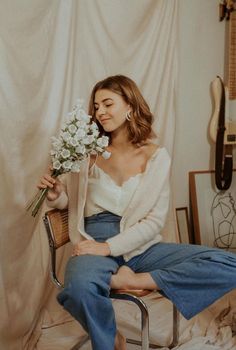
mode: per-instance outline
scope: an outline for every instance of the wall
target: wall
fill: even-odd
[[[176,134],[173,167],[174,207],[188,206],[188,172],[194,170],[205,170],[214,168],[211,155],[214,148],[213,148],[207,137],[208,126],[212,112],[212,104],[210,92],[210,83],[218,75],[222,76],[224,68],[224,35],[225,23],[218,20],[218,0],[179,0],[179,73],[177,91],[177,111]]]

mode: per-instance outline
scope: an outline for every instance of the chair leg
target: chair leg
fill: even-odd
[[[169,347],[171,349],[178,345],[179,339],[179,325],[180,321],[179,312],[174,304],[173,305],[173,337],[172,342]]]
[[[153,344],[149,344],[149,319],[148,310],[146,304],[140,299],[134,296],[129,295],[125,294],[121,294],[112,296],[116,299],[128,300],[135,302],[139,308],[141,312],[141,341],[136,340],[127,338],[126,341],[128,343],[141,346],[141,350],[158,349],[162,349],[164,346],[160,346]],[[172,342],[169,346],[165,346],[164,348],[168,347],[171,349],[178,345],[179,337],[179,313],[174,304],[173,306],[173,337]],[[71,350],[78,350],[89,340],[89,336],[85,335],[80,341],[71,348]]]
[[[135,300],[135,302],[138,306],[141,312],[141,341],[137,341],[128,338],[126,341],[129,343],[139,345],[141,345],[141,350],[149,350],[149,317],[148,310],[146,304],[140,299]]]
[[[148,309],[146,305],[142,299],[135,296],[134,295],[126,294],[111,292],[111,298],[125,300],[134,302],[139,308],[141,312],[141,341],[142,342],[131,339],[126,339],[127,343],[135,344],[137,345],[141,345],[141,350],[149,350],[149,318]]]
[[[135,303],[139,308],[141,312],[141,341],[136,340],[132,339],[126,339],[127,343],[133,344],[141,346],[141,350],[158,349],[162,349],[168,347],[171,349],[178,345],[179,337],[179,313],[175,305],[173,303],[173,323],[172,330],[173,328],[172,337],[172,341],[170,345],[164,346],[157,345],[149,343],[149,318],[148,309],[146,305],[142,299],[135,296],[134,295],[118,293],[111,292],[111,298],[131,301]]]

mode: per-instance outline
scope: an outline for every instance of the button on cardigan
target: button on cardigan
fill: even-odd
[[[160,242],[162,238],[161,232],[164,226],[168,212],[170,188],[169,180],[170,166],[170,158],[165,148],[159,147],[152,156],[141,179],[138,187],[123,215],[120,224],[120,233],[113,237],[107,240],[111,251],[111,256],[116,256],[123,255],[125,260],[127,261],[134,256],[140,254],[154,244]],[[84,231],[84,212],[88,181],[89,159],[82,164],[80,173],[68,173],[61,176],[61,181],[65,184],[67,193],[63,192],[57,200],[53,201],[48,201],[48,206],[62,209],[68,207],[69,219],[69,233],[72,243],[75,244],[84,239],[93,239]]]

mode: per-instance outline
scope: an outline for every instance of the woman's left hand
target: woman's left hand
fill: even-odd
[[[81,242],[80,242],[74,246],[72,254],[72,256],[79,255],[84,255],[88,254],[95,255],[107,256],[111,254],[110,249],[108,243],[104,242],[105,243],[101,243],[91,240],[86,240]]]

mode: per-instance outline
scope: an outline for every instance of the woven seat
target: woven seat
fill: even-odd
[[[51,275],[53,283],[59,288],[63,288],[63,284],[58,280],[56,272],[56,250],[69,242],[68,225],[68,209],[61,210],[57,209],[52,209],[54,210],[47,211],[43,219],[48,237],[51,256]],[[141,350],[148,350],[149,348],[160,349],[164,347],[149,343],[149,318],[148,309],[142,297],[154,292],[147,290],[116,290],[112,289],[109,296],[113,299],[117,299],[121,300],[134,302],[139,308],[141,312],[141,341],[130,339],[126,339],[127,343],[135,344],[141,346]],[[170,349],[178,344],[179,332],[179,314],[175,306],[173,304],[173,330],[172,343],[168,346]],[[70,350],[79,350],[85,342],[90,338],[86,336]]]

